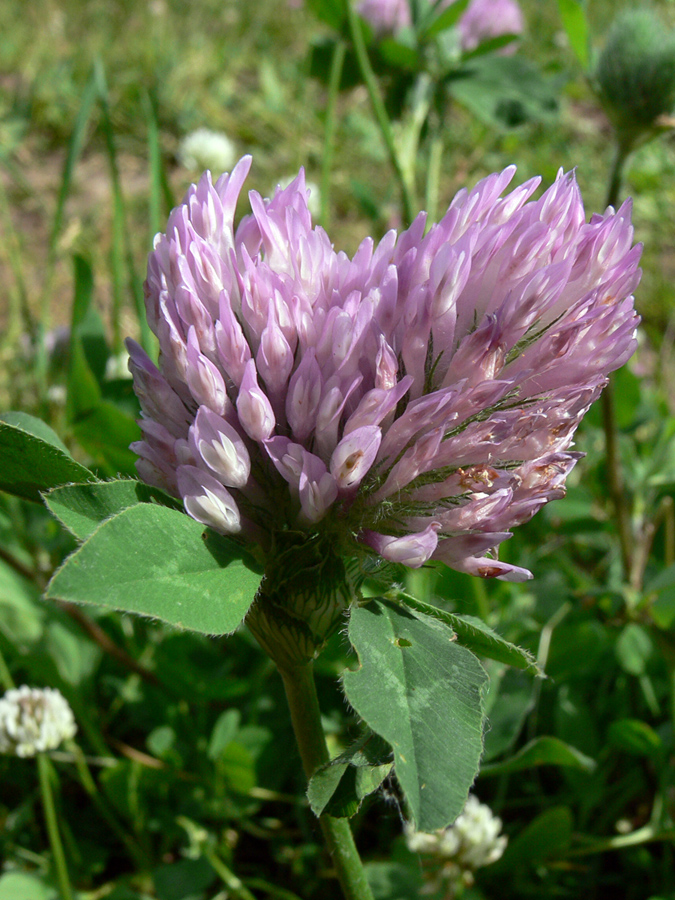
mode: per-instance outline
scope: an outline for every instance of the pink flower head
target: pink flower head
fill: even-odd
[[[473,50],[481,43],[487,40],[509,34],[520,35],[524,28],[523,15],[517,0],[472,0],[457,23],[462,50],[466,52]],[[359,13],[371,26],[378,37],[394,35],[412,24],[410,0],[360,0],[357,9]],[[440,0],[440,9],[450,6],[456,0]]]
[[[466,52],[473,50],[480,44],[487,40],[505,35],[520,35],[525,27],[522,12],[516,0],[472,0],[458,22],[458,26],[462,49]]]
[[[394,35],[402,29],[411,25],[411,17],[409,0],[360,0],[357,6],[358,13],[370,24],[374,32],[379,36]]]
[[[535,200],[536,178],[503,195],[516,170],[512,167],[484,179],[472,191],[460,190],[443,218],[426,233],[424,213],[402,234],[388,233],[377,245],[367,237],[352,258],[334,249],[325,231],[311,224],[303,173],[269,201],[251,192],[251,212],[234,228],[236,202],[252,160],[246,157],[214,184],[207,172],[171,215],[150,256],[146,289],[149,320],[161,344],[159,369],[131,342],[131,368],[143,412],[143,440],[136,445],[141,477],[183,499],[187,513],[216,530],[258,543],[265,554],[274,553],[276,533],[324,535],[345,558],[367,553],[415,567],[432,558],[478,576],[522,581],[530,573],[498,560],[495,548],[548,501],[563,496],[565,479],[580,455],[570,449],[579,421],[605,385],[608,373],[622,365],[634,351],[637,322],[632,294],[639,280],[640,245],[633,245],[630,202],[587,221],[574,175],[560,173],[555,183]]]

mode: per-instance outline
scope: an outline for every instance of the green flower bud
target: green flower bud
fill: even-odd
[[[671,114],[675,105],[675,32],[667,28],[651,10],[647,9],[625,10],[616,18],[609,31],[606,43],[599,57],[595,74],[596,85],[599,97],[616,131],[619,143],[626,152],[653,136],[662,126],[660,118]]]

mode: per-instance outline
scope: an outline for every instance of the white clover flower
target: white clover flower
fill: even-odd
[[[487,805],[481,804],[474,795],[469,795],[464,809],[455,822],[447,828],[433,833],[420,832],[411,827],[406,828],[406,842],[409,849],[424,856],[433,865],[425,867],[437,885],[442,882],[463,880],[471,884],[471,872],[495,862],[502,856],[508,841],[507,835],[500,835],[502,824],[501,819],[495,816]]]
[[[124,350],[118,354],[109,356],[106,363],[104,379],[108,380],[132,379],[128,367],[129,353]]]
[[[30,688],[25,685],[8,691],[0,700],[0,752],[23,757],[35,756],[39,752],[56,749],[62,742],[71,738],[76,734],[77,728],[71,708],[63,696],[56,688]]]
[[[47,391],[47,399],[56,406],[60,406],[65,405],[67,397],[67,391],[64,385],[57,384],[49,387]]]
[[[231,170],[238,157],[236,147],[227,135],[204,128],[200,128],[183,137],[179,147],[178,157],[182,165],[187,169],[198,171],[210,170],[218,174]]]
[[[493,863],[502,856],[508,841],[506,835],[500,835],[502,824],[501,819],[493,814],[489,806],[480,803],[474,795],[470,795],[464,810],[450,829],[459,838],[460,846],[456,854],[461,865],[474,870]]]

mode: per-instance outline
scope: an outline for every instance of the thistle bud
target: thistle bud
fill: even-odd
[[[627,152],[654,134],[660,126],[660,119],[671,114],[675,105],[675,32],[665,26],[650,9],[625,10],[615,20],[609,31],[607,40],[598,60],[595,77],[599,97],[616,131],[619,144]]]

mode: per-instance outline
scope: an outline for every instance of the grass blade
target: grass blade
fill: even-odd
[[[95,65],[95,70],[101,107],[101,125],[103,132],[109,161],[114,210],[112,262],[113,268],[113,283],[116,294],[113,315],[113,351],[119,352],[121,345],[120,319],[122,304],[122,297],[125,283],[129,285],[140,327],[140,343],[151,356],[155,355],[154,338],[150,330],[146,319],[142,284],[137,274],[128,230],[126,226],[125,206],[120,177],[115,138],[109,111],[107,87],[103,65],[99,58]],[[126,263],[126,274],[123,270]]]

